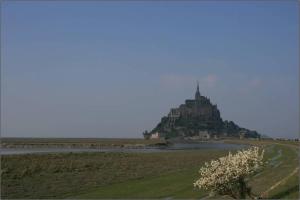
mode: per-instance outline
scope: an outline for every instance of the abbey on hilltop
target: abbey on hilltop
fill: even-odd
[[[181,105],[177,108],[171,108],[169,115],[162,118],[160,123],[150,132],[145,131],[143,134],[146,139],[159,138],[163,138],[167,139],[175,137],[181,137],[195,139],[205,139],[225,137],[245,137],[258,138],[261,136],[255,131],[251,131],[247,129],[240,127],[233,122],[228,120],[223,121],[218,110],[217,105],[213,105],[207,97],[201,95],[199,89],[199,83],[197,83],[197,87],[194,99],[189,99],[184,102],[186,103]]]

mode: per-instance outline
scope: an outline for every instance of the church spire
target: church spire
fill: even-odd
[[[195,95],[195,100],[199,100],[201,95],[200,94],[199,87],[199,83],[197,80],[197,89]]]

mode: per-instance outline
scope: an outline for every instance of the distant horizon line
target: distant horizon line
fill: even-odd
[[[142,137],[41,137],[23,136],[25,137],[15,136],[17,137],[11,136],[7,137],[5,136],[1,136],[1,139],[8,138],[29,138],[27,139],[34,138],[41,139],[45,138],[58,139],[65,139],[63,138],[70,139],[145,139]]]
[[[20,137],[12,137],[14,136],[6,137],[2,137],[1,135],[1,139],[145,139],[142,137],[26,137],[28,136]],[[264,134],[264,136],[267,136],[266,139],[299,139],[299,137],[289,138],[291,137],[273,137]]]

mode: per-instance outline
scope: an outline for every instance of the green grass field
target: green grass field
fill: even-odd
[[[179,174],[190,170],[190,168],[198,168],[203,162],[226,154],[226,151],[216,151],[212,150],[208,151],[183,151],[159,153],[71,153],[18,155],[2,156],[2,177],[1,192],[2,198],[62,198],[79,195],[96,190],[99,188],[129,181],[146,180],[170,174]]]
[[[207,196],[208,192],[195,189],[192,184],[198,177],[198,170],[204,162],[226,155],[229,151],[221,150],[187,150],[180,151],[157,153],[66,153],[37,155],[39,154],[2,156],[1,161],[2,171],[1,198],[79,198],[86,199],[93,198],[97,199],[102,198],[185,198],[199,198]],[[252,187],[255,194],[264,194],[265,198],[299,199],[299,162],[298,145],[291,144],[282,142],[278,144],[271,142],[249,141],[239,141],[262,146],[266,150],[265,159],[268,163],[260,173],[252,177],[249,182]]]

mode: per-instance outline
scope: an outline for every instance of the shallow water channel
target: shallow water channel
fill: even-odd
[[[45,148],[1,148],[1,155],[11,155],[22,154],[43,153],[57,153],[80,152],[126,152],[141,153],[164,152],[173,151],[190,150],[213,149],[218,149],[235,150],[245,148],[247,147],[247,145],[239,144],[232,144],[217,142],[203,142],[199,143],[175,143],[171,145],[164,147],[153,147],[123,148],[111,148],[109,147],[96,149],[86,148],[57,148],[53,147]]]

